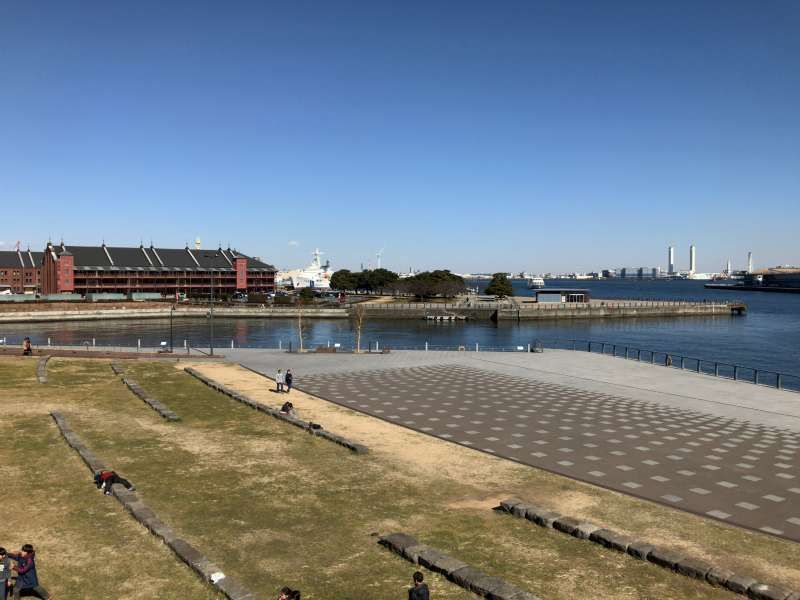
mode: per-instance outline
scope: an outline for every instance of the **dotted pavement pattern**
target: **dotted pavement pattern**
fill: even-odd
[[[307,374],[297,387],[316,396],[398,424],[446,440],[563,475],[762,532],[800,541],[800,483],[796,459],[800,443],[800,434],[745,421],[509,375],[459,365],[446,364],[347,372]]]

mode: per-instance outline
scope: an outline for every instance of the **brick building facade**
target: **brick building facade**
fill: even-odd
[[[40,288],[41,274],[42,252],[33,252],[29,250],[0,251],[0,291],[9,290],[14,294],[33,293],[38,292]]]
[[[159,293],[165,296],[174,296],[177,292],[193,298],[208,296],[213,284],[214,296],[224,297],[239,291],[266,293],[274,291],[276,270],[273,266],[229,248],[213,250],[183,248],[175,249],[148,247],[70,246],[48,244],[41,261],[41,294],[74,293],[84,295],[90,293]]]

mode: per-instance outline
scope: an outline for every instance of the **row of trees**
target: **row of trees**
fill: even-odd
[[[422,272],[408,278],[400,279],[397,274],[385,269],[377,269],[358,272],[354,272],[344,269],[335,272],[331,278],[331,287],[338,290],[355,291],[361,291],[373,293],[394,293],[411,294],[419,298],[442,297],[452,297],[467,291],[464,279],[448,270],[438,270]]]

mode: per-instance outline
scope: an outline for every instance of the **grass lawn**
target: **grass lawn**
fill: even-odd
[[[415,567],[376,545],[376,532],[405,531],[493,575],[499,575],[547,600],[587,598],[735,598],[731,594],[591,544],[489,510],[500,498],[515,495],[628,532],[660,532],[662,540],[774,583],[800,588],[799,545],[716,523],[465,449],[293,392],[293,399],[301,414],[371,447],[371,454],[359,455],[257,412],[211,390],[169,362],[125,362],[126,373],[182,418],[181,423],[168,423],[125,388],[103,360],[51,359],[46,386],[35,382],[35,360],[1,358],[0,385],[4,416],[0,424],[0,476],[16,485],[2,486],[9,517],[0,544],[14,548],[27,541],[36,545],[41,582],[62,598],[102,598],[110,581],[116,598],[211,598],[215,595],[113,500],[102,496],[93,486],[89,471],[60,437],[47,412],[58,409],[91,450],[136,484],[141,497],[166,523],[261,598],[274,598],[282,584],[302,589],[304,599],[402,599]],[[282,400],[267,390],[267,380],[232,365],[206,365],[197,368],[254,398],[275,405]],[[475,597],[441,578],[425,572],[436,600]]]

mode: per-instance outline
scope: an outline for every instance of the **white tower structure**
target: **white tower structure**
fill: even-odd
[[[689,270],[690,274],[694,274],[696,271],[696,249],[694,245],[690,245],[689,254]]]
[[[675,272],[674,265],[674,247],[669,245],[668,252],[668,274],[672,276]]]
[[[730,257],[727,261],[726,270],[726,275],[730,276],[732,271],[731,261]]]
[[[747,273],[752,273],[753,271],[753,267],[752,252],[748,252],[747,265]]]

